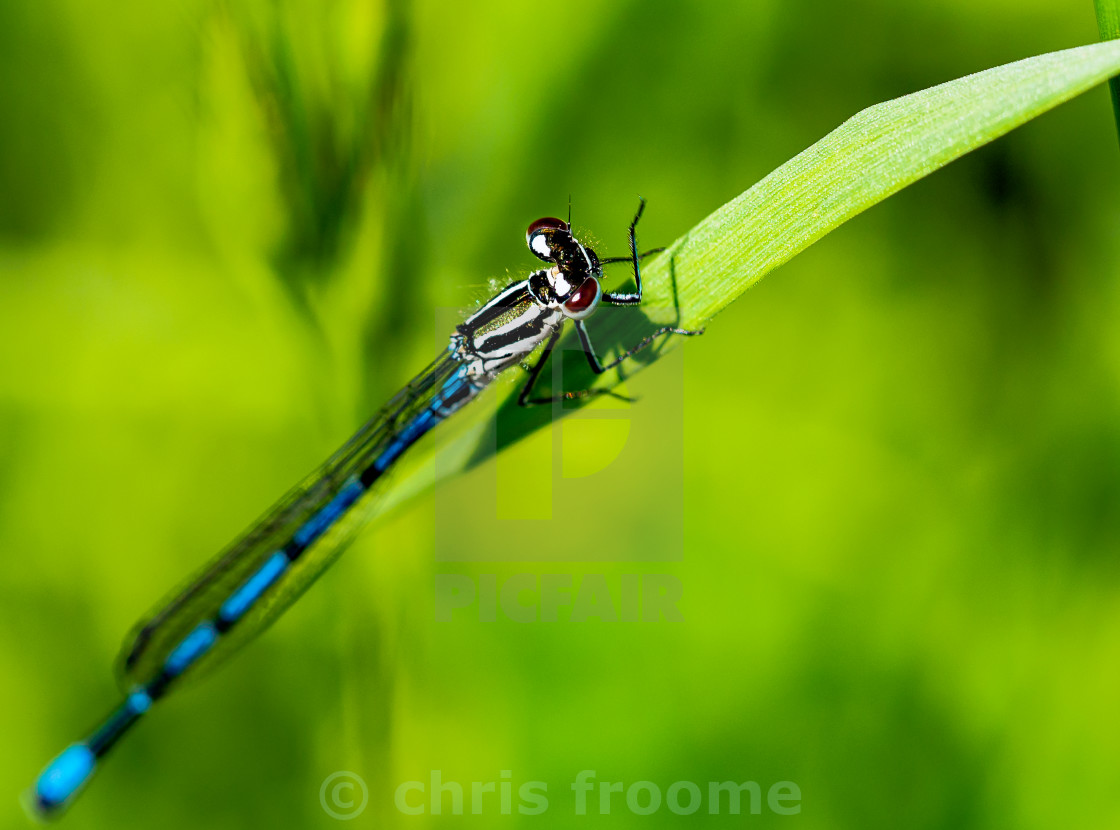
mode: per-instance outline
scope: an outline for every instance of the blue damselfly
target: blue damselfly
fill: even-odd
[[[122,654],[121,679],[126,699],[84,740],[67,747],[40,775],[29,797],[39,814],[55,814],[72,800],[96,769],[99,759],[160,699],[189,674],[260,633],[313,582],[340,552],[362,517],[355,506],[375,494],[379,480],[412,444],[468,403],[505,370],[541,351],[517,400],[524,406],[609,393],[603,388],[565,392],[552,397],[534,397],[533,389],[568,320],[572,320],[591,369],[598,375],[615,366],[663,334],[700,334],[673,326],[661,327],[609,363],[600,362],[584,323],[600,303],[623,306],[640,304],[643,293],[635,230],[644,208],[643,200],[629,228],[630,256],[601,259],[572,235],[569,221],[546,217],[529,225],[526,240],[531,252],[550,266],[506,287],[459,325],[451,336],[448,349],[416,377],[311,476],[288,493],[239,539],[205,566],[185,588],[135,629]],[[609,294],[601,289],[603,264],[632,262],[635,292]]]

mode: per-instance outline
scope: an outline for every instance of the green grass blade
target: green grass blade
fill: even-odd
[[[912,183],[1037,116],[1120,73],[1120,40],[1050,53],[994,68],[867,108],[699,223],[644,268],[647,314],[602,314],[590,321],[596,343],[633,344],[659,324],[674,321],[674,290],[682,328],[701,328],[761,278],[846,221]],[[494,422],[480,424],[455,439],[436,472],[432,466],[412,463],[400,472],[385,507],[397,504],[439,479],[475,465],[548,423],[554,417],[550,407],[518,408],[512,387],[497,412],[499,440],[493,441]],[[626,366],[630,374],[656,359],[659,351],[652,348]],[[565,387],[592,385],[596,380],[566,370]],[[616,382],[618,377],[611,372],[597,379],[600,386]],[[681,341],[672,337],[667,347]]]
[[[1099,31],[1102,40],[1110,40],[1120,37],[1120,3],[1115,0],[1095,0],[1095,5]]]
[[[1120,0],[1095,0],[1096,13],[1101,40],[1106,41],[1120,38]],[[1120,79],[1114,77],[1109,81],[1110,95],[1118,131],[1118,138],[1120,138]]]

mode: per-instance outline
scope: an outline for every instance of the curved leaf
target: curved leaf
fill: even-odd
[[[677,322],[682,328],[699,329],[764,276],[843,223],[910,184],[1039,115],[1120,73],[1120,40],[1045,54],[984,71],[866,108],[695,226],[642,269],[647,291],[642,313],[598,313],[591,325],[596,343],[634,344],[659,325]],[[442,452],[438,471],[416,450],[381,509],[397,505],[438,479],[481,463],[502,448],[524,437],[554,419],[553,407],[520,408],[516,404],[516,390],[510,386],[496,416],[461,433]],[[566,387],[617,383],[617,375],[575,377],[565,369]],[[661,348],[646,350],[625,365],[629,374],[655,360]],[[671,347],[681,338],[668,338],[664,346]]]

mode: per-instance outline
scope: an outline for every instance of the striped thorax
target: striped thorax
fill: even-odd
[[[593,313],[601,297],[602,268],[596,253],[573,236],[567,223],[555,218],[543,218],[530,225],[527,232],[527,245],[538,258],[550,263],[552,267],[535,272],[526,279],[512,284],[494,297],[459,326],[451,338],[450,350],[466,367],[467,376],[480,386],[488,383],[503,370],[522,360],[547,341],[566,319],[583,320]]]

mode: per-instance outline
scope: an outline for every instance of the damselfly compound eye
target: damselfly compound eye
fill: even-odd
[[[564,304],[564,310],[569,318],[578,320],[587,318],[595,309],[601,297],[601,288],[598,280],[592,277],[585,280]]]
[[[536,220],[528,228],[526,236],[528,247],[539,258],[545,261],[551,261],[555,258],[552,240],[557,232],[569,234],[569,226],[562,220],[550,216]]]

